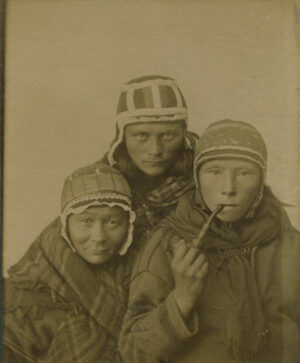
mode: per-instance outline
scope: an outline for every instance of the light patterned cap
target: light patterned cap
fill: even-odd
[[[86,209],[93,206],[97,206],[106,205],[110,207],[116,206],[120,207],[129,213],[129,227],[127,240],[118,253],[125,254],[132,241],[133,227],[133,223],[135,219],[135,214],[132,209],[131,200],[131,192],[127,182],[120,172],[112,167],[101,163],[96,163],[77,170],[70,175],[65,181],[61,199],[61,211],[62,233],[63,237],[67,240],[73,250],[75,250],[69,237],[67,231],[67,220],[69,215],[82,213]]]
[[[146,121],[150,120],[154,121],[163,116],[165,121],[174,120],[175,115],[179,116],[181,120],[187,120],[187,106],[182,93],[176,81],[169,77],[152,75],[154,76],[146,76],[134,79],[123,85],[121,92],[117,109],[117,120],[119,121],[136,117],[143,117]]]
[[[186,101],[176,81],[172,78],[158,75],[151,75],[137,78],[123,85],[120,96],[117,108],[117,117],[118,137],[111,147],[108,154],[108,158],[110,165],[115,165],[114,154],[117,147],[122,141],[124,134],[124,130],[127,125],[132,124],[150,122],[168,122],[181,121],[187,124],[188,116]],[[189,140],[186,138],[187,147],[191,147]]]

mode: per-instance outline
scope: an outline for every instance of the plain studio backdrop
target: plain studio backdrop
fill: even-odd
[[[17,261],[35,238],[60,212],[60,195],[65,177],[75,169],[100,159],[107,150],[115,134],[115,116],[120,87],[124,82],[143,75],[160,74],[174,77],[179,83],[189,108],[189,128],[199,134],[213,121],[225,118],[250,122],[264,134],[269,153],[267,181],[281,200],[295,206],[286,209],[294,225],[300,227],[297,149],[299,136],[299,125],[297,121],[297,53],[295,11],[292,2],[276,0],[242,1],[223,0],[193,1],[173,1],[55,0],[8,0],[6,20],[6,74],[4,188],[4,270]]]

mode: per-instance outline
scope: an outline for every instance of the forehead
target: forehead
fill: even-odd
[[[236,169],[245,168],[259,171],[259,167],[253,162],[249,160],[231,158],[233,159],[223,159],[219,158],[221,159],[216,159],[205,162],[201,167],[201,169],[205,169],[212,168],[217,167],[215,168],[232,169]]]
[[[95,206],[86,208],[83,212],[82,212],[76,215],[80,216],[85,215],[98,218],[104,217],[117,216],[122,217],[126,217],[127,213],[124,209],[118,206],[115,206],[111,207],[106,205],[102,205],[100,206]]]
[[[141,123],[129,125],[127,125],[125,131],[132,132],[145,132],[160,133],[174,131],[183,130],[184,126],[182,122],[149,122],[145,123]]]

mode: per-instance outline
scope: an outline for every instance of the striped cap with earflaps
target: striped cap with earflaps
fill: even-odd
[[[116,161],[114,159],[114,152],[123,139],[125,127],[130,124],[153,122],[167,122],[182,121],[186,126],[188,118],[187,106],[183,95],[176,81],[169,77],[153,75],[154,76],[146,76],[134,79],[127,83],[122,87],[117,110],[117,137],[115,141],[112,145],[108,153],[108,158],[110,165],[114,165]],[[185,141],[187,147],[191,147],[189,139],[186,136]]]
[[[65,181],[61,201],[61,213],[60,217],[62,225],[62,236],[66,239],[73,251],[75,251],[67,231],[67,220],[69,215],[82,213],[86,209],[93,206],[98,206],[105,205],[111,207],[118,206],[125,210],[129,215],[129,223],[127,239],[120,249],[119,254],[124,255],[132,242],[135,216],[131,203],[132,198],[130,189],[125,178],[121,175],[119,171],[107,165],[97,163],[77,170],[70,175]]]
[[[198,173],[200,168],[205,162],[216,159],[222,159],[233,158],[249,160],[258,165],[262,172],[262,181],[260,190],[255,201],[247,215],[249,217],[253,216],[255,209],[259,204],[262,198],[265,183],[267,156],[267,150],[265,142],[262,136],[255,127],[248,123],[240,121],[235,121],[228,119],[224,119],[213,123],[205,130],[198,141],[195,149],[194,168],[194,179],[201,198],[201,194],[198,177]]]

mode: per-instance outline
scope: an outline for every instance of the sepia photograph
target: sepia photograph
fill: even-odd
[[[2,229],[2,363],[300,363],[300,90],[299,86],[300,44],[300,0],[6,0],[4,8],[4,119]]]

